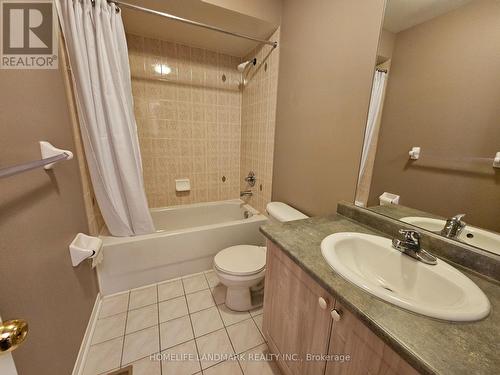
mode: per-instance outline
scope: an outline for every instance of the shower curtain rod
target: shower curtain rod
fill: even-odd
[[[278,44],[276,41],[269,41],[230,31],[213,26],[203,23],[183,18],[167,13],[143,7],[120,1],[108,0],[108,3],[113,3],[118,6],[132,9],[159,16],[191,25],[203,28],[222,33],[233,36],[250,40],[264,44],[270,45],[274,48],[276,48]]]

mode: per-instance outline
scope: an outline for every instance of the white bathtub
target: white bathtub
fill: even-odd
[[[268,218],[240,200],[225,201],[160,208],[151,210],[157,233],[132,237],[115,237],[102,235],[104,258],[97,270],[101,293],[105,295],[114,293],[185,275],[203,271],[212,267],[213,258],[218,251],[227,247],[240,244],[264,245],[264,238],[259,232],[259,226],[266,222]],[[245,218],[245,212],[249,213],[251,217]]]

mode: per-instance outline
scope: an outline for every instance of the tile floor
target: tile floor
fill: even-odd
[[[188,375],[195,374],[218,375],[276,375],[281,374],[275,363],[261,360],[268,351],[262,332],[262,308],[246,312],[233,312],[224,305],[225,287],[219,283],[214,271],[207,271],[133,290],[104,298],[84,369],[84,375],[101,375],[132,364],[134,375]]]

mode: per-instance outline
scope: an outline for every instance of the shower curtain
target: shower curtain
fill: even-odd
[[[115,236],[128,236],[155,232],[145,193],[136,123],[134,115],[127,47],[121,14],[113,3],[108,4],[106,0],[56,0],[56,5],[67,46],[74,84],[77,107],[85,153],[95,194],[105,222],[111,234]]]
[[[367,123],[365,130],[365,135],[364,139],[358,184],[362,177],[366,171],[366,165],[375,130],[382,103],[384,92],[385,82],[387,73],[376,70],[374,77],[369,109]]]

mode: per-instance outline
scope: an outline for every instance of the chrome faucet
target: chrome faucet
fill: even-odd
[[[441,232],[441,236],[442,235],[449,238],[457,238],[465,227],[467,225],[462,220],[465,215],[466,214],[458,214],[453,217],[446,220],[446,223],[444,227]]]
[[[419,232],[414,230],[410,230],[400,229],[399,233],[404,235],[403,241],[395,237],[392,241],[392,246],[396,249],[407,255],[424,263],[431,265],[437,264],[437,258],[425,250],[421,248],[420,241],[421,236]]]
[[[256,176],[254,172],[252,171],[250,171],[246,177],[244,179],[248,184],[249,186],[254,187],[256,182]]]
[[[253,194],[251,190],[245,190],[240,192],[240,197],[247,196],[251,197]]]

